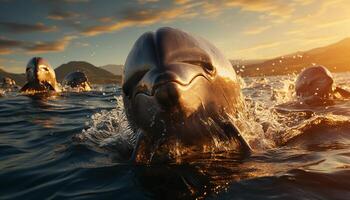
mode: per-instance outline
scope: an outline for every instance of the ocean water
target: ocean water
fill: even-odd
[[[297,101],[293,89],[295,76],[280,76],[276,77],[261,77],[241,79],[242,91],[245,96],[249,113],[252,117],[249,128],[254,134],[247,138],[255,150],[249,157],[228,151],[198,153],[189,157],[184,156],[177,162],[164,164],[144,165],[136,165],[128,160],[129,152],[135,143],[135,136],[128,127],[120,95],[120,89],[116,86],[98,86],[91,92],[66,92],[57,95],[35,96],[27,96],[12,92],[7,92],[0,99],[0,199],[187,199],[345,199],[350,199],[350,100],[339,99],[326,105],[308,106]],[[335,74],[336,84],[346,89],[350,89],[350,73]]]

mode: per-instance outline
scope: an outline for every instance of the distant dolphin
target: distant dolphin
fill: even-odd
[[[331,73],[328,69],[323,66],[313,66],[303,70],[298,76],[295,85],[296,94],[299,98],[306,99],[310,101],[318,99],[325,100],[334,98],[338,94],[344,98],[350,97],[350,92],[347,91],[338,87],[334,87],[334,82],[333,77]]]
[[[12,79],[8,77],[4,77],[3,79],[2,86],[6,86],[9,87],[17,85],[16,84],[16,82]]]
[[[244,106],[239,83],[235,72],[230,63],[217,48],[205,40],[180,30],[172,28],[161,28],[154,32],[146,32],[137,40],[127,58],[124,69],[122,85],[123,100],[127,116],[132,129],[139,134],[137,145],[134,151],[134,159],[138,162],[151,162],[156,150],[166,144],[173,144],[178,141],[187,146],[209,146],[215,136],[221,140],[234,140],[239,144],[238,149],[249,153],[250,147],[244,139],[230,117],[242,114]]]
[[[78,72],[72,72],[66,75],[64,78],[63,82],[62,82],[64,86],[68,86],[72,88],[76,88],[83,91],[90,91],[91,89],[91,87],[87,77],[85,73],[76,71]]]
[[[7,90],[11,90],[15,89],[15,90],[19,89],[19,87],[16,83],[15,80],[14,80],[9,77],[4,77],[1,85],[1,88]]]
[[[60,90],[59,86],[56,80],[56,77],[55,72],[50,65],[46,60],[40,57],[33,57],[28,63],[26,69],[26,73],[27,83],[22,87],[21,91],[24,92],[33,92],[50,91],[54,91],[59,92]]]

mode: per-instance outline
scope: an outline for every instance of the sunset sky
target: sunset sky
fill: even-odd
[[[203,37],[210,41],[220,49],[230,59],[254,59],[269,58],[286,54],[301,50],[305,50],[329,44],[350,36],[350,0],[219,0],[207,1],[175,0],[171,1],[151,0],[118,1],[112,0],[0,0],[0,67],[11,72],[24,73],[26,63],[32,56],[41,56],[47,58],[53,67],[74,60],[87,61],[97,66],[109,64],[124,64],[127,55],[136,39],[143,33],[147,31],[153,31],[160,27],[167,26],[176,27]]]

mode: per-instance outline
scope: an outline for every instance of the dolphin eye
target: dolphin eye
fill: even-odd
[[[206,72],[210,73],[214,73],[215,69],[213,65],[211,63],[204,61],[183,61],[184,63],[193,64],[191,65],[201,66]]]
[[[49,71],[48,67],[44,65],[40,65],[39,68],[41,71],[45,71],[48,72]]]

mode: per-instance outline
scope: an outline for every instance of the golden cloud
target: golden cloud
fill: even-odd
[[[106,25],[97,25],[86,27],[81,30],[82,34],[88,36],[93,36],[105,33],[122,30],[122,29],[133,26],[143,26],[161,22],[166,22],[183,18],[192,18],[201,15],[202,12],[208,16],[216,16],[224,10],[232,8],[237,8],[243,11],[256,12],[266,15],[277,16],[280,18],[288,18],[294,10],[293,4],[280,0],[236,0],[200,1],[202,2],[187,0],[174,0],[173,4],[170,8],[164,9],[145,9],[145,8],[135,11],[127,12],[124,18],[116,22],[112,23],[113,17],[104,17],[99,19],[98,21],[104,23],[110,23]],[[257,30],[255,31],[247,32],[247,34],[256,34],[265,30]],[[152,0],[141,0],[140,3],[154,2]]]
[[[286,32],[286,35],[297,35],[305,33],[305,30],[301,29],[298,29],[294,30],[290,30]]]
[[[5,38],[1,37],[3,38],[0,38],[0,49],[4,50],[17,47],[19,46],[23,46],[21,45],[25,44],[21,41],[13,40]]]
[[[64,51],[66,47],[70,44],[71,40],[75,37],[71,36],[67,36],[57,41],[41,42],[36,42],[32,44],[26,45],[26,47],[24,47],[27,51],[27,53],[32,54],[39,53],[58,52]]]
[[[328,28],[332,26],[338,25],[350,22],[350,18],[345,18],[347,19],[342,19],[334,21],[330,21],[321,23],[316,25],[315,27],[318,28]]]
[[[76,37],[71,36],[67,36],[55,41],[37,42],[26,41],[16,40],[12,40],[4,38],[0,38],[0,54],[4,55],[5,54],[9,54],[14,52],[14,49],[18,49],[23,50],[30,54],[33,53],[39,53],[56,52],[63,51],[70,44],[71,40],[75,38]]]
[[[13,33],[17,34],[21,33],[38,32],[53,32],[58,30],[59,29],[55,26],[47,26],[42,23],[30,24],[19,23],[13,22],[0,22],[0,29],[1,31]]]
[[[13,50],[9,49],[0,49],[0,55],[7,55],[13,53]]]
[[[128,10],[123,10],[126,12],[125,16],[117,20],[115,16],[108,16],[100,18],[95,21],[95,25],[84,27],[78,27],[79,31],[84,35],[91,36],[118,31],[129,27],[150,25],[156,23],[161,23],[183,18],[191,18],[199,16],[214,17],[218,16],[224,11],[230,9],[237,9],[243,12],[254,12],[259,14],[259,19],[273,23],[281,23],[293,17],[298,6],[307,6],[316,1],[314,0],[293,0],[289,1],[281,0],[219,0],[215,1],[209,0],[202,1],[184,0],[173,0],[173,2],[169,8],[157,8],[153,7],[145,8],[145,6],[136,11],[128,12]],[[254,29],[244,31],[244,34],[249,35],[256,35],[268,29],[270,27],[266,26],[264,27],[258,27]],[[322,10],[328,6],[326,5],[335,5],[344,0],[329,0],[328,3],[322,3]],[[141,4],[151,3],[159,0],[137,0]]]
[[[138,3],[143,4],[151,3],[155,3],[159,1],[160,0],[138,0]]]
[[[249,12],[255,12],[260,13],[265,15],[278,16],[284,18],[288,18],[294,11],[294,4],[281,0],[220,0],[218,1],[202,1],[202,11],[207,14],[212,14],[216,15],[220,14],[223,10],[231,8],[236,8],[242,11]]]
[[[69,11],[68,11],[55,10],[51,11],[47,17],[48,19],[55,20],[64,20],[72,18],[73,18],[81,16],[77,13],[76,13]]]
[[[82,34],[85,35],[89,36],[93,36],[104,33],[109,32],[117,31],[131,26],[141,26],[153,24],[160,21],[165,22],[173,20],[180,17],[184,17],[186,13],[184,9],[178,8],[172,8],[174,9],[162,10],[161,11],[155,10],[143,10],[136,12],[134,12],[124,19],[112,24],[106,25],[91,26],[82,30]]]
[[[174,3],[177,4],[185,4],[190,2],[192,0],[174,0]]]
[[[64,2],[69,3],[86,3],[90,1],[91,0],[63,0]]]
[[[265,25],[267,26],[253,27],[248,29],[244,31],[243,30],[243,34],[250,35],[256,35],[261,33],[271,28],[271,25]]]
[[[337,40],[338,37],[334,36],[326,35],[328,36],[313,37],[309,37],[303,38],[300,40],[304,43],[311,44],[316,44],[320,43],[325,44],[329,43],[331,41]]]
[[[289,16],[294,10],[295,9],[291,6],[292,5],[285,2],[287,1],[269,0],[227,0],[225,3],[226,6],[233,7],[237,7],[244,11],[261,12],[265,12],[269,15],[273,15],[283,17]]]
[[[306,23],[314,24],[319,22],[323,20],[324,19],[328,19],[336,14],[341,14],[345,12],[347,14],[349,10],[348,11],[348,6],[343,6],[346,5],[346,0],[327,0],[323,1],[319,1],[318,6],[315,12],[311,13],[313,14],[307,13],[306,15],[302,15],[297,17],[293,20],[294,23],[299,24],[308,24]],[[331,12],[336,8],[337,13]],[[329,14],[332,13],[332,15]]]
[[[264,43],[253,46],[248,48],[242,49],[236,52],[240,53],[253,52],[258,50],[271,48],[276,47],[281,45],[281,42],[274,42],[270,43]]]

